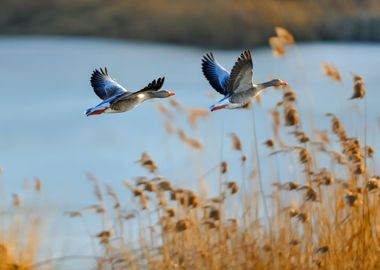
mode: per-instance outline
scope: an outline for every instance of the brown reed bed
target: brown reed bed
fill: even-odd
[[[228,179],[229,162],[222,161],[219,168],[222,183],[219,194],[210,198],[202,188],[198,193],[175,185],[176,181],[171,181],[160,176],[138,178],[135,182],[126,184],[134,198],[136,214],[120,221],[126,227],[137,220],[139,227],[139,242],[132,248],[128,243],[128,235],[121,235],[117,228],[99,233],[98,237],[104,248],[103,258],[97,262],[102,265],[111,264],[114,269],[366,269],[375,269],[380,267],[378,256],[379,244],[379,229],[377,225],[380,217],[378,209],[380,177],[374,174],[375,168],[368,167],[366,160],[375,158],[373,147],[364,144],[363,138],[355,137],[345,127],[341,119],[330,113],[326,113],[326,121],[330,121],[329,130],[314,130],[306,132],[302,128],[302,115],[298,112],[296,92],[289,87],[283,90],[283,97],[273,110],[273,137],[265,141],[263,147],[268,147],[268,160],[275,158],[281,162],[290,156],[300,171],[297,180],[274,184],[268,202],[268,222],[263,217],[262,204],[259,198],[264,195],[258,186],[258,174],[252,174],[252,182],[246,186],[244,197],[239,182]],[[245,156],[244,144],[236,133],[230,135],[232,148],[241,154],[241,166],[253,161]],[[364,80],[357,75],[354,79],[354,98],[365,98]],[[337,80],[342,80],[335,67],[325,75]],[[326,167],[319,164],[317,156],[328,156],[330,165]],[[187,114],[184,105],[171,104],[173,108]],[[182,133],[182,143],[187,144],[182,127],[172,126]],[[170,108],[166,109],[162,116],[169,122]],[[283,142],[295,142],[289,146]],[[108,212],[116,211],[109,206]],[[284,133],[279,131],[285,129],[290,132]]]
[[[36,207],[29,201],[23,201],[22,197],[18,194],[12,194],[11,205],[5,212],[2,208],[0,211],[0,218],[1,222],[0,233],[0,270],[29,270],[33,269],[32,264],[36,262],[38,257],[41,237],[43,239],[43,235],[41,220],[41,216],[30,208]],[[42,188],[42,184],[40,178],[35,178],[33,182],[33,193],[38,196]]]
[[[239,159],[218,162],[215,168],[220,186],[216,196],[210,196],[205,188],[200,187],[198,192],[178,185],[176,180],[171,180],[159,175],[160,165],[145,151],[136,162],[146,169],[147,174],[130,181],[123,182],[131,200],[127,202],[109,186],[104,186],[93,176],[89,176],[94,188],[96,203],[84,209],[67,213],[69,218],[84,218],[89,214],[98,215],[103,221],[103,228],[91,235],[101,248],[101,254],[93,254],[97,269],[349,269],[380,269],[379,211],[380,189],[380,176],[376,175],[376,168],[371,160],[375,158],[374,148],[367,144],[366,138],[356,137],[357,132],[346,129],[344,120],[331,113],[326,113],[326,130],[303,130],[303,115],[299,113],[296,92],[290,86],[283,90],[282,100],[271,111],[273,137],[254,146],[266,148],[269,154],[265,157],[246,157],[250,151],[236,133],[228,134],[232,147],[239,155]],[[198,122],[208,118],[208,113],[201,109],[189,108],[177,102],[171,102],[170,106],[157,106],[168,134],[202,155],[203,143],[194,135]],[[290,161],[296,168],[295,179],[273,182],[270,196],[265,195],[260,186],[260,173],[256,170],[249,177],[235,180],[228,177],[230,163],[238,162],[243,170],[249,164],[260,167],[260,163],[274,162],[273,171],[279,171],[279,165]],[[0,230],[0,269],[36,269],[44,263],[33,263],[34,255],[23,264],[8,252],[14,245],[2,238],[4,232]],[[276,28],[276,38],[283,41],[272,44],[275,55],[286,57],[286,51],[297,45],[289,32],[282,28]],[[353,75],[352,98],[359,102],[366,98],[364,80],[361,76]],[[341,82],[342,77],[334,65],[323,65],[326,76]],[[177,123],[174,110],[187,118],[191,129],[190,134],[186,133],[183,123]],[[17,195],[13,197],[14,207],[19,208],[22,203]],[[268,203],[264,219],[263,203]],[[365,136],[369,127],[364,119]],[[41,190],[41,182],[36,183],[36,190]],[[320,162],[322,156],[328,160],[327,164]]]

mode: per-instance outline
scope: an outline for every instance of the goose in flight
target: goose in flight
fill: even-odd
[[[214,89],[225,97],[218,102],[208,108],[212,111],[223,109],[229,109],[240,108],[247,104],[250,100],[252,98],[259,94],[265,89],[272,86],[284,86],[288,83],[280,79],[276,79],[260,84],[255,84],[252,82],[253,72],[252,58],[250,50],[245,50],[240,56],[232,69],[231,74],[223,67],[218,63],[211,52],[205,55],[202,60],[202,70],[204,75]]]
[[[156,98],[167,98],[176,94],[173,92],[164,90],[160,90],[164,82],[164,77],[154,80],[142,89],[135,92],[128,91],[109,75],[107,68],[103,68],[93,70],[91,78],[91,85],[95,93],[103,102],[94,107],[87,109],[86,114],[87,116],[107,113],[118,113],[127,111],[132,109],[146,100]]]

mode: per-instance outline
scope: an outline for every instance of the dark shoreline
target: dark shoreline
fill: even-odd
[[[210,0],[206,2],[199,0],[174,2],[169,0],[149,0],[142,2],[132,0],[128,1],[114,0],[109,2],[80,0],[73,2],[57,0],[36,0],[32,2],[27,0],[2,0],[0,14],[0,35],[43,35],[66,36],[84,36],[169,44],[188,45],[202,48],[235,49],[267,45],[269,36],[274,35],[274,26],[283,26],[293,33],[297,41],[380,41],[380,3],[370,0],[357,1],[353,0],[327,2],[329,1],[277,0],[240,0],[236,1]]]

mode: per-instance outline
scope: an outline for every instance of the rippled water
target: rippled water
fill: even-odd
[[[64,230],[69,231],[55,253],[61,252],[76,254],[84,249],[88,251],[89,237],[83,233],[82,225],[78,222],[61,217],[63,211],[79,209],[95,202],[91,185],[86,179],[85,173],[90,172],[103,182],[109,184],[123,196],[128,193],[122,185],[123,180],[148,174],[135,163],[142,151],[148,151],[154,158],[159,166],[159,173],[175,181],[178,186],[197,189],[199,176],[213,168],[223,159],[231,161],[230,179],[238,179],[242,176],[238,161],[239,155],[231,150],[231,144],[227,134],[235,132],[241,137],[248,156],[253,152],[252,111],[220,111],[213,113],[193,131],[183,117],[179,115],[175,123],[183,128],[193,137],[200,138],[205,147],[201,154],[196,150],[191,150],[180,142],[177,137],[168,135],[163,126],[163,117],[156,110],[157,102],[149,101],[127,113],[86,117],[82,112],[99,102],[89,85],[89,78],[94,68],[107,66],[113,77],[130,90],[138,90],[157,77],[166,76],[164,89],[177,91],[175,99],[187,106],[206,108],[215,101],[208,97],[210,88],[200,69],[200,59],[205,50],[186,47],[132,43],[133,42],[77,38],[56,38],[2,37],[0,41],[0,90],[2,95],[0,101],[0,164],[3,169],[1,194],[10,202],[10,194],[23,190],[25,180],[38,176],[43,180],[43,194],[40,202],[55,215],[52,237],[60,238]],[[292,50],[287,59],[275,59],[268,48],[253,50],[254,64],[254,82],[260,82],[275,77],[288,81],[297,91],[300,108],[306,130],[311,124],[319,129],[329,128],[329,123],[324,115],[325,112],[333,112],[344,118],[347,125],[355,128],[353,135],[363,136],[363,130],[357,127],[363,124],[363,101],[349,101],[352,85],[350,71],[364,76],[367,88],[367,99],[368,122],[371,129],[368,135],[368,142],[379,149],[377,118],[380,114],[380,92],[377,83],[380,66],[380,46],[376,44],[331,44],[322,43],[300,45],[297,50]],[[269,110],[282,98],[278,91],[269,91],[263,94],[262,103],[255,112],[260,155],[264,157],[269,153],[262,144],[272,134]],[[321,62],[334,62],[343,75],[343,83],[335,83],[324,76],[321,69]],[[229,69],[241,51],[214,51],[217,59]],[[268,191],[272,175],[269,165],[264,161],[261,166]],[[211,174],[206,182],[212,194],[215,184],[215,174]],[[293,175],[293,168],[284,167],[284,182]],[[166,106],[168,101],[159,101]]]

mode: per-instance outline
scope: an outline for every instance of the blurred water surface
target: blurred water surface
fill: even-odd
[[[213,100],[208,95],[210,88],[201,71],[200,60],[205,50],[188,47],[135,43],[123,41],[77,38],[13,37],[1,37],[0,42],[0,127],[0,164],[3,169],[1,192],[5,201],[9,202],[11,193],[21,193],[26,181],[37,176],[43,180],[42,206],[54,213],[52,237],[59,239],[63,231],[70,231],[57,245],[63,252],[92,254],[89,248],[89,239],[80,223],[63,217],[63,211],[80,209],[95,202],[91,185],[86,179],[85,172],[90,172],[102,181],[115,188],[123,199],[128,193],[121,182],[126,179],[131,180],[136,176],[149,174],[135,163],[143,150],[149,152],[159,166],[159,173],[174,181],[176,185],[197,190],[200,176],[216,166],[223,160],[231,162],[230,179],[240,179],[239,153],[233,152],[228,134],[234,132],[239,135],[249,159],[253,152],[252,110],[217,111],[213,113],[205,120],[201,120],[197,129],[192,130],[184,117],[174,110],[178,117],[172,124],[181,126],[189,136],[200,139],[205,147],[201,152],[187,147],[175,136],[167,134],[163,125],[163,117],[157,110],[158,103],[168,106],[168,101],[149,101],[127,113],[85,117],[84,110],[100,102],[90,86],[89,79],[94,68],[107,66],[111,75],[127,88],[134,91],[143,87],[152,80],[161,76],[167,77],[163,88],[177,92],[175,99],[186,106],[206,108],[219,98],[218,93]],[[276,77],[287,81],[297,92],[299,106],[306,131],[314,127],[322,130],[331,127],[324,112],[332,112],[343,118],[353,136],[363,136],[363,101],[349,101],[352,91],[351,71],[365,77],[367,89],[367,107],[369,128],[368,143],[379,149],[377,118],[380,114],[378,83],[380,64],[380,46],[376,44],[319,43],[315,44],[301,44],[284,59],[274,58],[268,48],[253,48],[254,82],[262,82]],[[279,91],[271,90],[263,94],[261,106],[255,106],[256,127],[263,177],[267,193],[274,179],[266,158],[269,151],[261,144],[272,135],[270,110],[283,97]],[[333,82],[324,76],[321,67],[322,62],[333,62],[343,74],[343,83]],[[229,70],[241,51],[214,51],[214,55]],[[211,193],[215,193],[216,177],[215,172],[205,181]],[[281,181],[289,181],[294,169],[281,165],[284,170]]]

